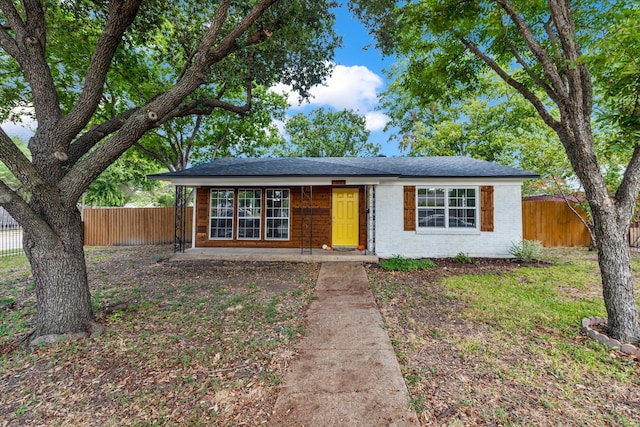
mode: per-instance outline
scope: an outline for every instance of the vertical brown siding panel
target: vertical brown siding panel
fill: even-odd
[[[494,232],[494,186],[480,186],[481,198],[481,231],[488,232]]]
[[[209,221],[210,199],[210,192],[208,188],[198,188],[196,194],[196,247],[200,246],[208,240],[209,232]]]
[[[416,186],[404,186],[404,231],[416,231]]]
[[[359,240],[358,245],[362,245],[367,246],[367,214],[366,214],[368,207],[367,203],[366,188],[364,187],[360,187],[359,192]]]

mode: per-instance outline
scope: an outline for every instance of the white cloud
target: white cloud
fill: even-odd
[[[374,132],[378,131],[382,131],[389,120],[390,120],[388,116],[378,111],[371,111],[365,114],[366,122],[366,126],[368,130]]]
[[[5,133],[10,136],[17,136],[26,141],[34,134],[37,127],[37,123],[33,118],[33,109],[31,108],[22,107],[13,109],[10,113],[10,117],[15,119],[13,120],[8,120],[0,124],[0,125]]]
[[[383,87],[384,83],[382,78],[364,66],[350,66],[336,65],[331,76],[326,80],[325,85],[313,87],[310,91],[311,96],[309,103],[303,102],[301,106],[298,102],[298,95],[285,85],[281,84],[274,86],[272,90],[279,93],[287,92],[289,104],[295,109],[303,108],[307,105],[319,107],[324,106],[332,107],[338,110],[351,109],[363,114],[370,112],[378,102],[377,91]]]
[[[16,123],[7,121],[1,124],[1,126],[5,133],[11,137],[16,136],[25,141],[27,141],[33,136],[35,132],[34,127],[24,123]]]

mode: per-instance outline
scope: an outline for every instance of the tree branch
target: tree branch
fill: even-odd
[[[202,120],[202,116],[197,116],[196,123],[195,123],[193,131],[189,137],[185,145],[184,150],[183,158],[181,160],[181,164],[182,168],[186,168],[194,142],[201,126]]]
[[[28,192],[33,193],[39,190],[46,184],[31,162],[14,143],[1,127],[0,129],[0,159],[7,167],[10,171],[25,187]]]
[[[549,97],[557,103],[561,102],[561,100],[556,92],[548,83],[544,81],[534,72],[529,64],[524,59],[520,54],[517,49],[513,43],[508,43],[509,48],[517,63],[520,64],[530,78],[547,93]],[[501,24],[502,26],[502,20],[500,20]],[[507,28],[503,26],[506,29]]]
[[[633,213],[638,195],[638,189],[640,186],[640,147],[635,147],[630,161],[626,168],[623,179],[616,192],[615,197],[618,204],[618,208],[622,214],[620,220],[621,221],[626,222],[628,226],[629,220]]]
[[[17,34],[24,30],[23,24],[22,20],[13,3],[7,0],[0,0],[0,8],[7,20],[8,24],[2,25],[0,28],[0,46],[11,56],[16,60],[21,54],[18,46],[14,38],[9,34],[9,30],[13,30]]]
[[[23,3],[26,14],[26,21],[28,28],[32,29],[35,34],[30,34],[39,40],[42,46],[46,46],[46,27],[45,14],[41,0],[23,0]]]
[[[205,82],[207,69],[211,66],[239,49],[236,41],[276,0],[262,0],[224,37],[212,55],[210,50],[217,37],[217,30],[221,29],[227,14],[225,7],[229,7],[229,0],[221,1],[213,23],[207,31],[198,49],[198,53],[193,64],[180,80],[170,89],[154,98],[146,104],[143,111],[139,111],[132,115],[118,132],[78,161],[74,166],[60,181],[58,185],[61,196],[66,203],[75,202],[93,180],[125,151],[135,143],[148,130],[159,125],[169,113],[178,108],[181,102],[201,85]],[[212,103],[219,105],[219,100]]]
[[[161,124],[175,117],[183,117],[191,115],[209,115],[215,109],[222,109],[236,114],[244,118],[251,108],[251,103],[249,99],[245,105],[239,106],[216,99],[206,99],[204,100],[196,100],[190,101],[181,105],[177,108],[167,114],[167,116],[163,119]]]
[[[568,199],[564,191],[561,187],[556,177],[552,173],[552,178],[554,182],[566,204],[572,212],[583,224],[587,230],[590,235],[591,241],[594,247],[597,247],[597,242],[595,234],[592,228],[584,218],[574,207]],[[549,167],[548,163],[546,167]]]
[[[42,237],[49,236],[49,238],[58,238],[55,234],[44,220],[32,210],[28,204],[15,192],[8,187],[4,182],[0,180],[0,204],[23,228],[28,228],[35,234]]]
[[[569,94],[575,105],[583,110],[580,114],[584,117],[590,116],[592,109],[592,100],[593,96],[592,91],[591,76],[585,63],[578,63],[582,53],[576,40],[575,23],[571,11],[571,5],[563,0],[551,0],[548,2],[552,18],[556,27],[564,55],[567,61],[567,78],[569,86]]]
[[[90,63],[85,74],[85,81],[83,89],[77,101],[70,112],[64,117],[60,124],[63,133],[62,138],[70,140],[84,128],[93,115],[101,99],[105,80],[117,48],[121,43],[123,35],[135,18],[142,0],[112,0],[110,3],[108,20],[98,40]]]
[[[168,162],[166,160],[164,157],[152,151],[147,149],[138,142],[137,142],[133,144],[135,148],[144,154],[160,162],[165,167],[170,171],[174,171],[174,169],[172,165]]]
[[[23,2],[27,18],[25,23],[12,2],[7,0],[0,0],[0,8],[7,19],[9,26],[15,35],[14,39],[4,27],[0,32],[0,42],[7,53],[13,57],[19,64],[30,87],[33,98],[33,104],[39,123],[39,127],[45,127],[54,124],[60,116],[59,101],[51,73],[47,63],[45,53],[46,33],[44,11],[40,2],[36,0],[27,0]]]
[[[563,60],[562,53],[560,49],[561,44],[558,38],[558,36],[553,30],[552,24],[553,22],[553,17],[550,17],[547,21],[543,23],[543,27],[549,39],[554,50],[553,53],[556,58],[556,61],[560,62]]]
[[[0,9],[3,13],[5,17],[8,24],[9,25],[5,26],[11,28],[17,35],[24,31],[24,24],[22,18],[16,8],[13,2],[8,0],[0,0]],[[4,27],[3,30],[6,31]]]
[[[223,142],[225,141],[227,137],[230,132],[230,129],[228,125],[227,125],[223,133],[220,138],[219,138],[213,151],[211,161],[215,160],[218,151]]]
[[[218,44],[217,48],[209,52],[206,59],[206,64],[212,64],[216,62],[238,49],[237,41],[261,15],[278,0],[262,0],[254,7],[232,31]],[[258,43],[263,39],[268,37],[267,32],[263,30],[252,34],[247,39],[247,45],[252,45]]]
[[[12,57],[17,58],[20,54],[19,49],[15,41],[9,34],[6,28],[2,27],[0,30],[0,47]]]
[[[174,168],[179,161],[181,150],[181,141],[179,135],[175,131],[171,123],[167,123],[166,126],[168,128],[169,134],[166,138],[168,142],[172,152],[175,160],[173,164]]]
[[[204,70],[207,66],[206,58],[207,52],[211,49],[223,26],[227,15],[230,4],[230,0],[221,1],[215,14],[211,24],[206,32],[197,48],[194,56],[196,61],[189,68],[195,67]],[[185,76],[186,72],[181,74],[181,76]]]
[[[139,108],[133,108],[99,125],[93,127],[86,132],[71,145],[69,149],[67,165],[73,165],[83,156],[87,153],[106,136],[118,131],[131,116],[139,110]]]
[[[562,97],[566,97],[568,94],[563,80],[548,52],[537,42],[531,30],[523,19],[515,10],[508,0],[493,0],[502,7],[516,26],[520,34],[531,51],[541,64],[545,74],[557,94]]]
[[[478,46],[464,38],[460,38],[461,42],[470,50],[483,61],[507,83],[515,89],[531,103],[538,112],[545,123],[553,129],[557,131],[561,128],[561,123],[556,120],[547,110],[542,101],[532,92],[521,83],[513,78],[495,61],[483,52]]]

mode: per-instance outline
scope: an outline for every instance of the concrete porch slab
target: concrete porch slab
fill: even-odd
[[[376,255],[357,250],[349,251],[327,251],[320,248],[314,249],[310,254],[308,249],[302,253],[300,249],[256,248],[187,248],[184,253],[176,253],[170,259],[170,261],[216,260],[225,261],[237,261],[290,262],[349,262],[378,263],[379,259]]]

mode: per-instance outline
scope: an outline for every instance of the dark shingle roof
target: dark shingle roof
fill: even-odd
[[[152,175],[149,178],[170,180],[182,178],[215,177],[313,177],[377,177],[422,178],[432,177],[445,178],[459,177],[464,178],[537,178],[537,174],[481,160],[465,157],[395,157],[349,158],[225,158],[217,159],[209,163],[193,167],[182,171]]]

